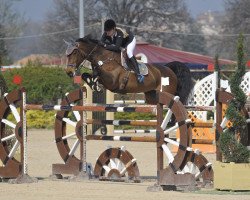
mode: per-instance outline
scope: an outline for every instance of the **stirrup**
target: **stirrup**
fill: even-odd
[[[137,77],[137,79],[139,83],[143,83],[144,81],[144,76],[140,74],[138,74]]]

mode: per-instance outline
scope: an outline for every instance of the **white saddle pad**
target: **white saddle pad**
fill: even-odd
[[[145,76],[146,75],[148,74],[148,68],[146,64],[139,60],[137,60],[139,68],[140,74]],[[131,70],[129,66],[127,66],[127,64],[121,52],[121,62],[122,66],[126,69],[124,70]]]

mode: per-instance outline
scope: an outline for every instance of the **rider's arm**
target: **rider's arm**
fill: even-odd
[[[104,32],[101,37],[101,42],[105,43],[105,42],[107,38],[106,39],[107,35],[105,32]]]
[[[114,44],[108,45],[107,44],[105,48],[108,50],[119,52],[120,52],[122,46],[123,38],[123,33],[121,32],[117,32],[117,33],[116,43]]]
[[[109,39],[108,38],[107,34],[104,32],[102,35],[101,39],[100,42],[101,40],[101,45],[105,47],[106,45],[110,45],[111,43]]]

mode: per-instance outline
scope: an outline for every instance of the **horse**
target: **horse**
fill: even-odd
[[[167,92],[173,95],[179,95],[181,103],[185,104],[193,85],[189,68],[183,63],[175,61],[171,62],[166,65],[147,64],[148,69],[148,73],[145,77],[143,83],[138,83],[137,80],[136,74],[130,70],[125,69],[122,65],[121,53],[107,50],[100,44],[98,40],[92,39],[90,35],[78,39],[73,43],[67,43],[68,47],[66,51],[67,59],[66,73],[71,77],[73,77],[81,64],[88,60],[91,64],[94,76],[86,73],[82,73],[82,78],[91,88],[90,80],[97,79],[99,83],[112,92],[123,94],[130,93],[139,93],[141,92],[145,94],[145,100],[147,104],[157,104],[157,91]],[[162,87],[161,82],[161,77],[168,77],[168,85]]]

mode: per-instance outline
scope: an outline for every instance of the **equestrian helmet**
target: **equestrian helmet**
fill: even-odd
[[[116,24],[114,20],[110,19],[109,19],[105,21],[104,26],[104,31],[109,31],[117,26],[116,25]]]

